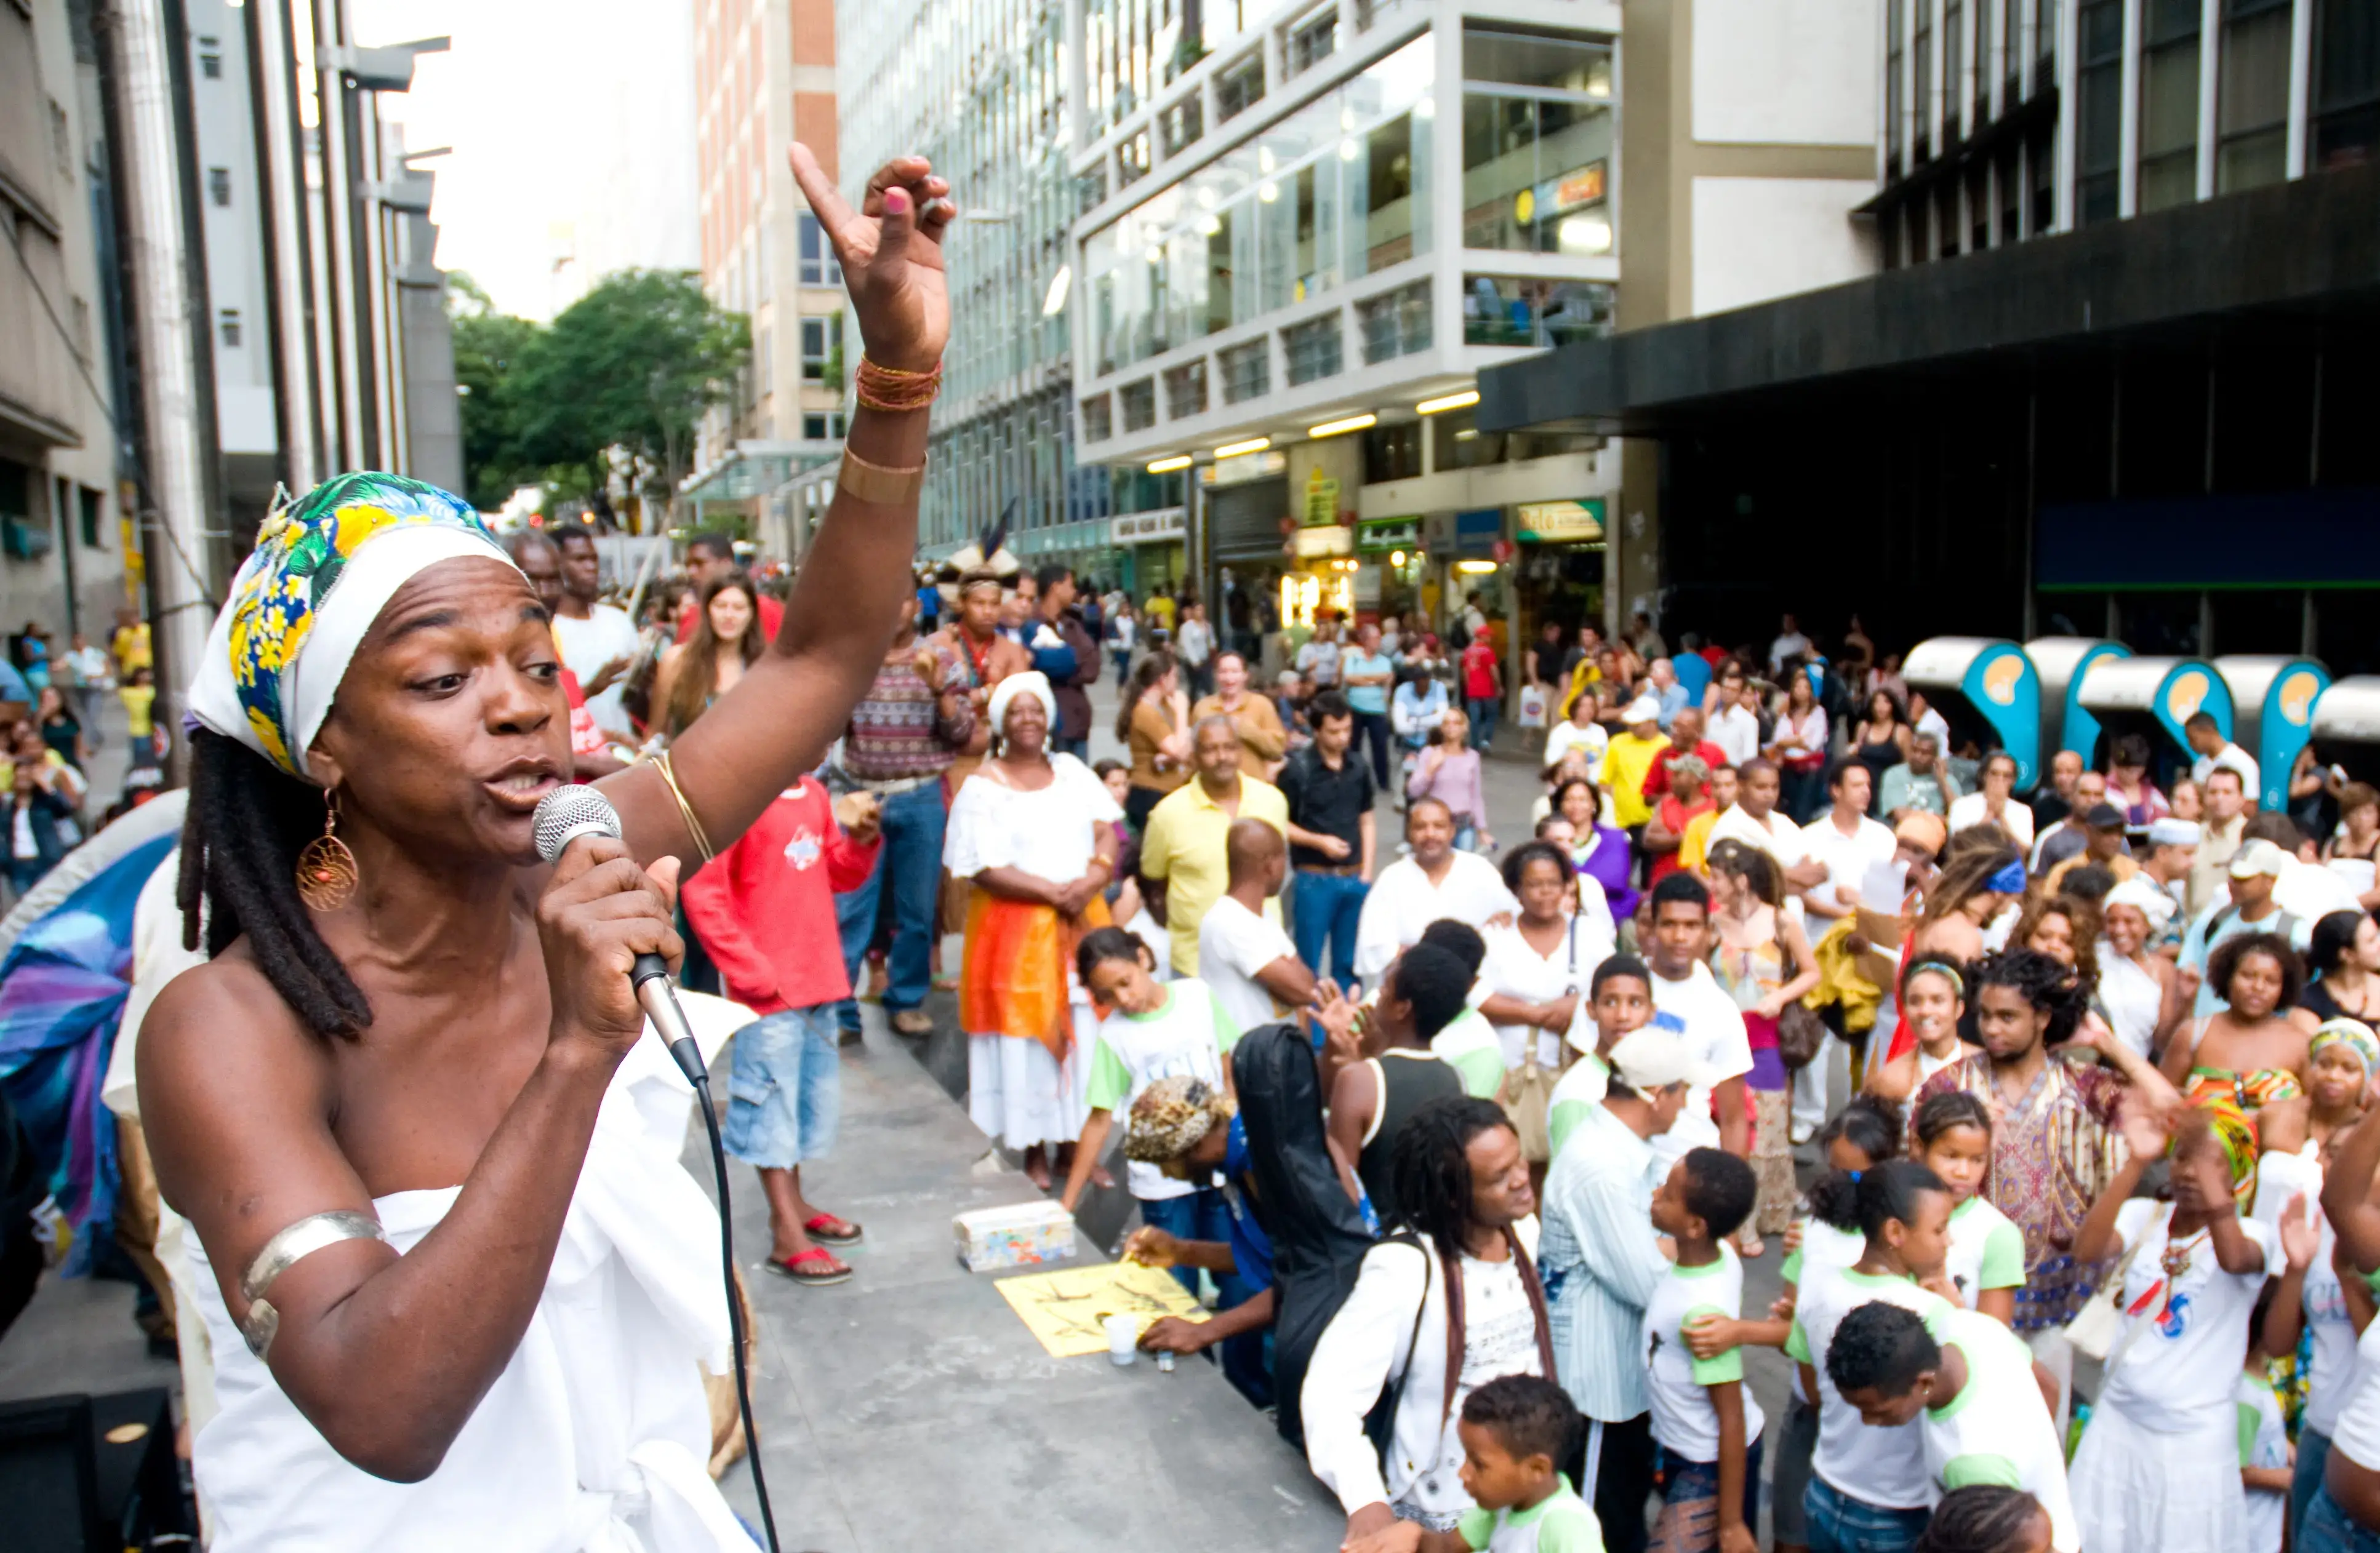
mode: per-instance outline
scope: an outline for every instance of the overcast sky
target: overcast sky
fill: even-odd
[[[404,122],[409,150],[451,146],[454,154],[433,162],[440,267],[468,272],[505,311],[548,318],[601,272],[632,264],[693,267],[698,261],[688,0],[351,0],[355,40],[368,46],[449,34],[450,52],[421,56],[411,93],[382,98],[384,117]]]

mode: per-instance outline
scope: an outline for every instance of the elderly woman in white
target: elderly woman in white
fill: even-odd
[[[984,1132],[1024,1155],[1027,1175],[1045,1189],[1052,1178],[1051,1152],[1073,1142],[1085,1122],[1089,1038],[1096,1023],[1072,964],[1083,933],[1109,923],[1102,890],[1114,873],[1118,807],[1103,783],[1078,758],[1049,748],[1058,712],[1047,677],[1028,671],[1003,678],[991,692],[986,714],[995,740],[990,758],[963,783],[952,806],[945,834],[944,864],[953,877],[970,882],[959,998],[960,1026],[968,1034],[970,1116]]]

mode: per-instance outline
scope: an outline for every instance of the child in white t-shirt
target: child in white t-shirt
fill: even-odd
[[[1967,1090],[1936,1093],[1918,1108],[1912,1124],[1916,1158],[1944,1181],[1953,1197],[1949,1245],[1939,1292],[2012,1329],[2017,1290],[2026,1281],[2022,1231],[1995,1206],[1977,1194],[1990,1163],[1992,1118],[1980,1098]]]
[[[2293,1474],[2293,1456],[2282,1412],[2269,1377],[2265,1355],[2252,1343],[2236,1390],[2240,1473],[2246,1502],[2249,1535],[2242,1553],[2281,1553]]]
[[[1992,1486],[2022,1490],[2047,1514],[2053,1553],[2077,1553],[2081,1544],[2070,1503],[2065,1462],[2057,1429],[2032,1353],[2010,1329],[1977,1312],[1942,1304],[1927,1316],[1879,1301],[1853,1309],[1837,1328],[1827,1358],[1828,1377],[1865,1424],[1882,1430],[1915,1426],[1922,1441],[1925,1463],[1936,1498],[1965,1486]]]
[[[2167,1151],[2161,1127],[2149,1116],[2127,1114],[2123,1132],[2131,1154],[2077,1231],[2071,1255],[2081,1263],[2119,1259],[2122,1327],[2110,1353],[2096,1406],[2074,1456],[2069,1478],[2083,1546],[2093,1548],[2155,1548],[2161,1553],[2235,1553],[2248,1544],[2246,1504],[2239,1466],[2236,1384],[2250,1346],[2251,1319],[2268,1273],[2281,1272],[2283,1261],[2273,1228],[2239,1211],[2254,1195],[2256,1152],[2255,1126],[2238,1108],[2220,1103],[2186,1110],[2171,1143],[2171,1204],[2131,1196],[2145,1163]]]
[[[1724,1240],[1744,1221],[1758,1197],[1758,1179],[1748,1162],[1720,1150],[1698,1147],[1675,1163],[1650,1204],[1653,1226],[1676,1242],[1676,1261],[1656,1284],[1645,1306],[1641,1331],[1647,1356],[1652,1434],[1662,1450],[1663,1500],[1653,1539],[1667,1553],[1755,1553],[1761,1441],[1765,1419],[1744,1381],[1742,1351],[1734,1348],[1706,1359],[1694,1356],[1683,1338],[1687,1323],[1708,1316],[1740,1319],[1742,1288],[1742,1263]]]
[[[1414,1547],[1416,1553],[1602,1553],[1604,1546],[1597,1519],[1558,1467],[1577,1450],[1584,1422],[1560,1385],[1536,1376],[1512,1375],[1489,1380],[1465,1396],[1455,1426],[1465,1455],[1458,1474],[1474,1505],[1452,1530],[1415,1533],[1409,1523],[1400,1523],[1351,1542],[1343,1553],[1383,1553],[1387,1548]]]

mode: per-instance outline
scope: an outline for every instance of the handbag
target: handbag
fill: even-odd
[[[2110,1370],[2139,1329],[2139,1324],[2119,1343],[2116,1340],[2124,1321],[2120,1309],[2121,1292],[2131,1265],[2147,1246],[2152,1234],[2145,1227],[2141,1238],[2093,1295],[2062,1329],[2067,1341],[2077,1352],[2102,1362],[2104,1371]],[[2164,1209],[2163,1226],[2170,1227],[2171,1207]]]
[[[1779,1062],[1790,1071],[1802,1069],[1817,1059],[1829,1030],[1821,1016],[1798,997],[1787,1004],[1775,1021]],[[1787,965],[1784,979],[1789,983],[1800,975],[1797,961]]]
[[[1533,1027],[1524,1038],[1524,1060],[1522,1067],[1507,1072],[1496,1097],[1514,1128],[1524,1159],[1533,1164],[1548,1163],[1550,1159],[1549,1117],[1551,1097],[1557,1082],[1556,1074],[1538,1062],[1539,1035]],[[1570,924],[1568,952],[1570,977],[1574,989],[1577,981],[1576,951],[1578,922],[1574,915]]]

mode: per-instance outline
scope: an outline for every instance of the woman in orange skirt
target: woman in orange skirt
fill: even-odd
[[[1056,704],[1045,675],[1030,672],[1010,675],[995,687],[986,712],[996,740],[990,758],[961,785],[948,818],[944,862],[952,876],[970,884],[959,993],[960,1024],[969,1037],[969,1110],[975,1123],[997,1141],[1022,1153],[1028,1176],[1045,1189],[1051,1181],[1051,1150],[1075,1140],[1086,1118],[1087,1040],[1097,1021],[1071,967],[1082,934],[1109,922],[1102,892],[1114,872],[1118,807],[1100,780],[1078,758],[1049,750]]]

